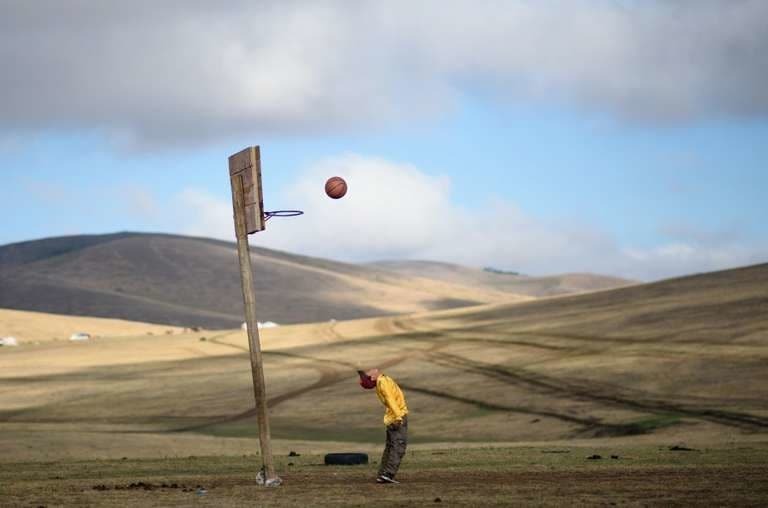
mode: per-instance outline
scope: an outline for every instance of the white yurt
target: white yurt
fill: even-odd
[[[274,328],[280,326],[278,323],[270,321],[265,321],[267,322],[257,322],[257,325],[258,329],[269,328]],[[247,331],[247,323],[243,322],[241,326],[241,330]]]

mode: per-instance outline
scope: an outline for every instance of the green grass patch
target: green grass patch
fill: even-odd
[[[637,430],[636,434],[643,434],[652,432],[664,428],[679,424],[682,420],[680,416],[675,414],[665,414],[661,415],[656,415],[640,419],[625,423],[626,426]]]

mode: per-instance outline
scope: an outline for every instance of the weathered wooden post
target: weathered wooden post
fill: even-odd
[[[261,180],[260,149],[255,145],[229,157],[229,169],[232,192],[235,226],[248,337],[260,444],[263,467],[258,479],[259,483],[268,486],[277,486],[282,482],[275,472],[272,453],[263,367],[254,291],[252,271],[249,248],[248,235],[265,229],[265,221]]]

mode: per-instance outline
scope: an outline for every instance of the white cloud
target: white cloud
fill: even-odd
[[[683,121],[720,115],[765,117],[768,112],[768,2],[761,0],[681,0],[625,2],[607,0],[475,2],[466,0],[410,2],[338,1],[210,2],[166,1],[162,2],[18,1],[0,4],[0,129],[84,128],[106,130],[119,142],[158,145],[195,142],[246,133],[322,132],[355,129],[395,120],[429,117],[448,108],[461,92],[482,89],[509,100],[565,100],[627,119],[647,121]]]
[[[295,220],[286,220],[270,224],[274,230],[266,241],[271,245],[289,250],[298,250],[302,247],[316,253],[349,259],[416,255],[463,226],[460,212],[450,203],[450,181],[446,178],[433,178],[406,164],[394,164],[385,160],[348,155],[319,163],[311,168],[286,190],[281,200],[304,209],[307,215]],[[345,179],[349,186],[348,194],[340,200],[329,199],[324,192],[325,179],[335,175]]]
[[[546,274],[566,272],[594,272],[647,280],[768,261],[768,248],[731,242],[726,239],[719,243],[697,243],[689,238],[643,249],[619,245],[610,234],[572,220],[548,221],[532,216],[511,203],[499,200],[490,203],[484,211],[470,211],[454,204],[449,178],[431,176],[410,165],[350,154],[321,162],[307,169],[294,183],[276,196],[266,196],[266,208],[272,202],[287,203],[306,212],[303,217],[274,220],[268,223],[267,230],[252,237],[252,244],[284,250],[348,261],[365,261],[406,258],[449,261],[472,266],[490,265],[531,274]],[[233,240],[231,203],[198,190],[187,189],[178,198],[187,212],[182,232]],[[326,197],[323,190],[325,179],[335,175],[344,177],[349,185],[348,195],[338,201]]]
[[[234,240],[233,208],[231,203],[217,198],[202,190],[186,188],[176,196],[172,200],[176,225],[175,230],[185,234],[211,237],[229,240]]]
[[[627,248],[622,250],[622,254],[626,257],[624,264],[626,273],[640,279],[654,279],[679,275],[712,271],[728,268],[768,262],[768,245],[752,245],[729,243],[718,245],[708,245],[676,242],[645,249]]]

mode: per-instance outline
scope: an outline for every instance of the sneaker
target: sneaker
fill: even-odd
[[[386,475],[381,475],[376,479],[377,483],[384,483],[399,484],[400,482]]]

